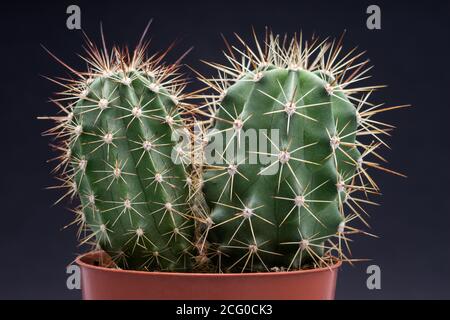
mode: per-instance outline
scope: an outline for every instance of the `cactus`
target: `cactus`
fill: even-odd
[[[55,120],[57,125],[45,133],[54,136],[58,143],[53,145],[61,153],[56,170],[60,171],[60,187],[68,190],[64,196],[79,197],[81,204],[74,210],[77,215],[75,223],[80,225],[81,244],[92,243],[109,253],[119,268],[143,270],[191,270],[194,227],[188,204],[190,179],[185,159],[190,156],[186,150],[174,148],[180,135],[178,131],[189,133],[189,127],[183,117],[184,81],[178,73],[179,64],[167,65],[162,63],[165,53],[146,59],[145,54],[147,44],[141,41],[131,55],[128,50],[115,47],[110,52],[103,41],[103,48],[99,49],[87,39],[87,52],[88,72],[80,72],[68,67],[78,79],[64,81],[52,80],[63,86],[64,90],[59,98],[53,100],[59,107],[63,115],[43,118]]]
[[[203,241],[205,248],[203,254],[208,256],[220,272],[231,272],[289,270],[329,265],[333,254],[348,260],[342,249],[347,245],[349,234],[363,232],[347,224],[358,219],[367,224],[361,204],[376,204],[356,194],[378,194],[379,188],[367,171],[369,167],[388,171],[375,160],[367,160],[368,155],[383,160],[376,151],[386,143],[379,137],[388,133],[392,126],[371,119],[377,113],[402,107],[380,108],[369,103],[367,99],[379,86],[354,88],[352,85],[366,78],[367,61],[359,61],[361,54],[350,53],[341,56],[341,41],[320,42],[315,38],[309,45],[296,36],[291,40],[268,33],[262,45],[255,36],[256,45],[254,50],[238,36],[243,48],[232,47],[227,43],[228,51],[225,55],[230,65],[207,63],[218,71],[219,76],[214,79],[199,77],[217,94],[205,96],[207,102],[198,112],[204,115],[210,114],[213,121],[208,133],[209,145],[204,149],[205,161],[203,190],[210,217],[204,221]],[[365,136],[374,140],[366,144],[359,140]],[[278,140],[272,136],[271,132],[278,133]]]
[[[78,72],[57,59],[76,76],[76,80],[50,79],[64,88],[53,101],[60,109],[60,115],[42,118],[55,121],[56,125],[44,133],[55,138],[51,146],[59,152],[55,169],[61,183],[55,187],[68,190],[57,202],[67,197],[78,199],[80,203],[74,210],[82,244],[90,244],[109,253],[118,268],[148,270],[219,272],[276,271],[330,266],[336,258],[352,262],[344,251],[349,251],[349,236],[356,233],[370,234],[359,229],[360,224],[367,226],[365,204],[377,205],[367,197],[379,193],[379,187],[369,173],[372,168],[399,175],[380,164],[386,161],[377,150],[387,145],[381,138],[390,134],[393,126],[372,118],[377,114],[406,106],[383,107],[368,102],[372,92],[383,86],[353,86],[366,78],[370,68],[355,49],[343,55],[341,41],[303,42],[302,37],[282,38],[267,32],[262,45],[255,36],[256,46],[253,50],[238,36],[243,48],[228,45],[226,57],[232,66],[208,63],[220,73],[217,78],[198,77],[216,94],[183,93],[186,84],[179,71],[179,64],[167,65],[161,63],[167,52],[146,58],[147,43],[142,40],[131,54],[127,48],[107,50],[102,32],[103,47],[99,49],[88,39],[86,61],[89,67],[87,72]],[[186,98],[206,98],[206,105],[186,104]]]

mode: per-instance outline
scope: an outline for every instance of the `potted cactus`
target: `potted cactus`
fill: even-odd
[[[342,54],[341,41],[303,42],[302,37],[284,38],[266,32],[265,39],[250,46],[238,37],[241,48],[227,44],[227,65],[207,63],[218,71],[217,78],[199,77],[210,90],[206,93],[185,93],[186,82],[180,71],[179,62],[169,65],[163,62],[165,53],[146,57],[147,44],[142,39],[133,51],[116,47],[109,51],[104,41],[101,49],[87,40],[88,71],[79,72],[67,67],[75,76],[75,80],[53,80],[64,88],[53,100],[60,110],[60,115],[45,118],[57,123],[44,134],[54,136],[52,146],[59,152],[57,170],[61,188],[68,190],[63,196],[80,201],[74,210],[82,244],[92,244],[93,250],[76,258],[82,269],[83,298],[91,299],[333,299],[337,274],[342,261],[351,261],[344,253],[350,235],[363,232],[349,225],[357,220],[367,225],[362,204],[374,204],[365,197],[379,192],[378,186],[368,173],[368,167],[393,172],[382,167],[378,149],[386,144],[380,139],[393,127],[372,118],[378,113],[403,106],[384,108],[367,102],[371,92],[380,86],[354,87],[358,82],[366,78],[367,61],[358,61],[362,54]]]

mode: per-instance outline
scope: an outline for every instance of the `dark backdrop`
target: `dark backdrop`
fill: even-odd
[[[200,63],[199,59],[223,61],[220,51],[224,46],[220,36],[221,31],[230,38],[235,31],[249,39],[252,25],[261,33],[266,25],[281,33],[303,30],[304,35],[339,36],[345,28],[347,49],[357,45],[367,51],[374,66],[372,83],[384,83],[390,86],[376,95],[376,100],[396,104],[411,103],[414,108],[389,114],[386,118],[399,127],[390,141],[393,150],[387,153],[392,167],[408,174],[408,180],[384,174],[376,174],[384,193],[381,207],[371,208],[371,225],[379,239],[361,238],[353,245],[354,257],[374,260],[344,267],[339,277],[337,295],[339,299],[420,298],[450,298],[450,259],[449,160],[449,19],[450,7],[448,1],[430,1],[414,4],[404,1],[376,1],[382,11],[382,30],[371,31],[366,28],[366,7],[373,3],[352,1],[228,1],[136,1],[129,0],[118,3],[107,1],[38,3],[12,2],[1,4],[0,35],[1,82],[0,107],[1,150],[0,163],[1,191],[0,196],[0,298],[46,298],[68,299],[80,297],[80,292],[67,290],[65,268],[81,250],[77,246],[74,229],[60,231],[72,218],[64,205],[51,206],[59,194],[43,189],[54,182],[48,174],[51,168],[45,161],[52,156],[47,145],[48,140],[39,135],[50,123],[35,120],[38,115],[52,114],[56,109],[46,100],[57,87],[39,75],[66,76],[66,71],[46,54],[39,44],[45,45],[70,65],[80,68],[85,66],[75,54],[81,52],[82,38],[80,31],[71,31],[66,28],[66,9],[69,4],[79,4],[82,12],[82,28],[97,40],[101,20],[110,43],[135,45],[149,18],[155,18],[150,32],[153,50],[164,48],[177,38],[180,43],[169,57],[172,61],[188,48],[195,46],[184,62],[206,74],[211,71]],[[366,267],[371,264],[379,264],[382,274],[382,290],[368,290],[366,286]]]

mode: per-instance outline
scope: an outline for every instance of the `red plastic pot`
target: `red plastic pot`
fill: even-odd
[[[299,271],[279,272],[226,274],[148,272],[124,270],[102,267],[108,259],[107,255],[100,251],[94,251],[77,257],[76,263],[81,267],[83,299],[128,299],[173,300],[285,300],[314,299],[334,299],[337,275],[341,262],[337,262],[329,268],[323,268]]]

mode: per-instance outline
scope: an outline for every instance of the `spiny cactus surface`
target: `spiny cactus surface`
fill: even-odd
[[[177,73],[177,65],[163,66],[161,60],[163,56],[144,58],[146,45],[140,44],[131,56],[127,51],[115,48],[110,52],[106,49],[99,50],[88,40],[88,61],[90,69],[87,73],[75,72],[79,79],[62,84],[67,90],[62,92],[63,98],[55,101],[65,115],[51,118],[57,122],[57,126],[46,133],[55,135],[60,144],[56,148],[62,152],[58,168],[61,172],[62,187],[70,189],[66,195],[78,195],[81,205],[75,210],[83,243],[92,243],[109,253],[120,268],[144,270],[163,270],[182,271],[191,269],[194,227],[187,202],[189,195],[189,179],[185,162],[187,155],[184,150],[175,148],[180,133],[187,130],[181,115],[183,81]]]
[[[359,231],[346,225],[357,217],[365,223],[361,203],[373,203],[358,197],[356,193],[378,193],[378,187],[368,173],[366,165],[383,169],[378,163],[366,161],[365,157],[385,143],[378,137],[387,133],[389,125],[371,120],[377,109],[367,102],[367,97],[376,87],[349,88],[355,83],[364,80],[366,61],[358,62],[359,55],[349,54],[340,56],[341,43],[313,41],[309,46],[295,36],[291,41],[269,34],[262,45],[256,39],[256,48],[252,49],[239,38],[244,45],[241,50],[234,46],[226,55],[231,66],[209,63],[220,72],[216,79],[201,79],[217,93],[206,105],[213,115],[212,131],[208,132],[209,144],[204,150],[206,162],[203,192],[211,214],[205,224],[204,240],[219,271],[265,271],[282,269],[289,270],[330,264],[329,255],[336,251],[340,258],[345,258],[341,250],[342,242],[347,242],[347,235]],[[368,144],[361,143],[357,138],[364,135],[372,137],[374,141]]]

